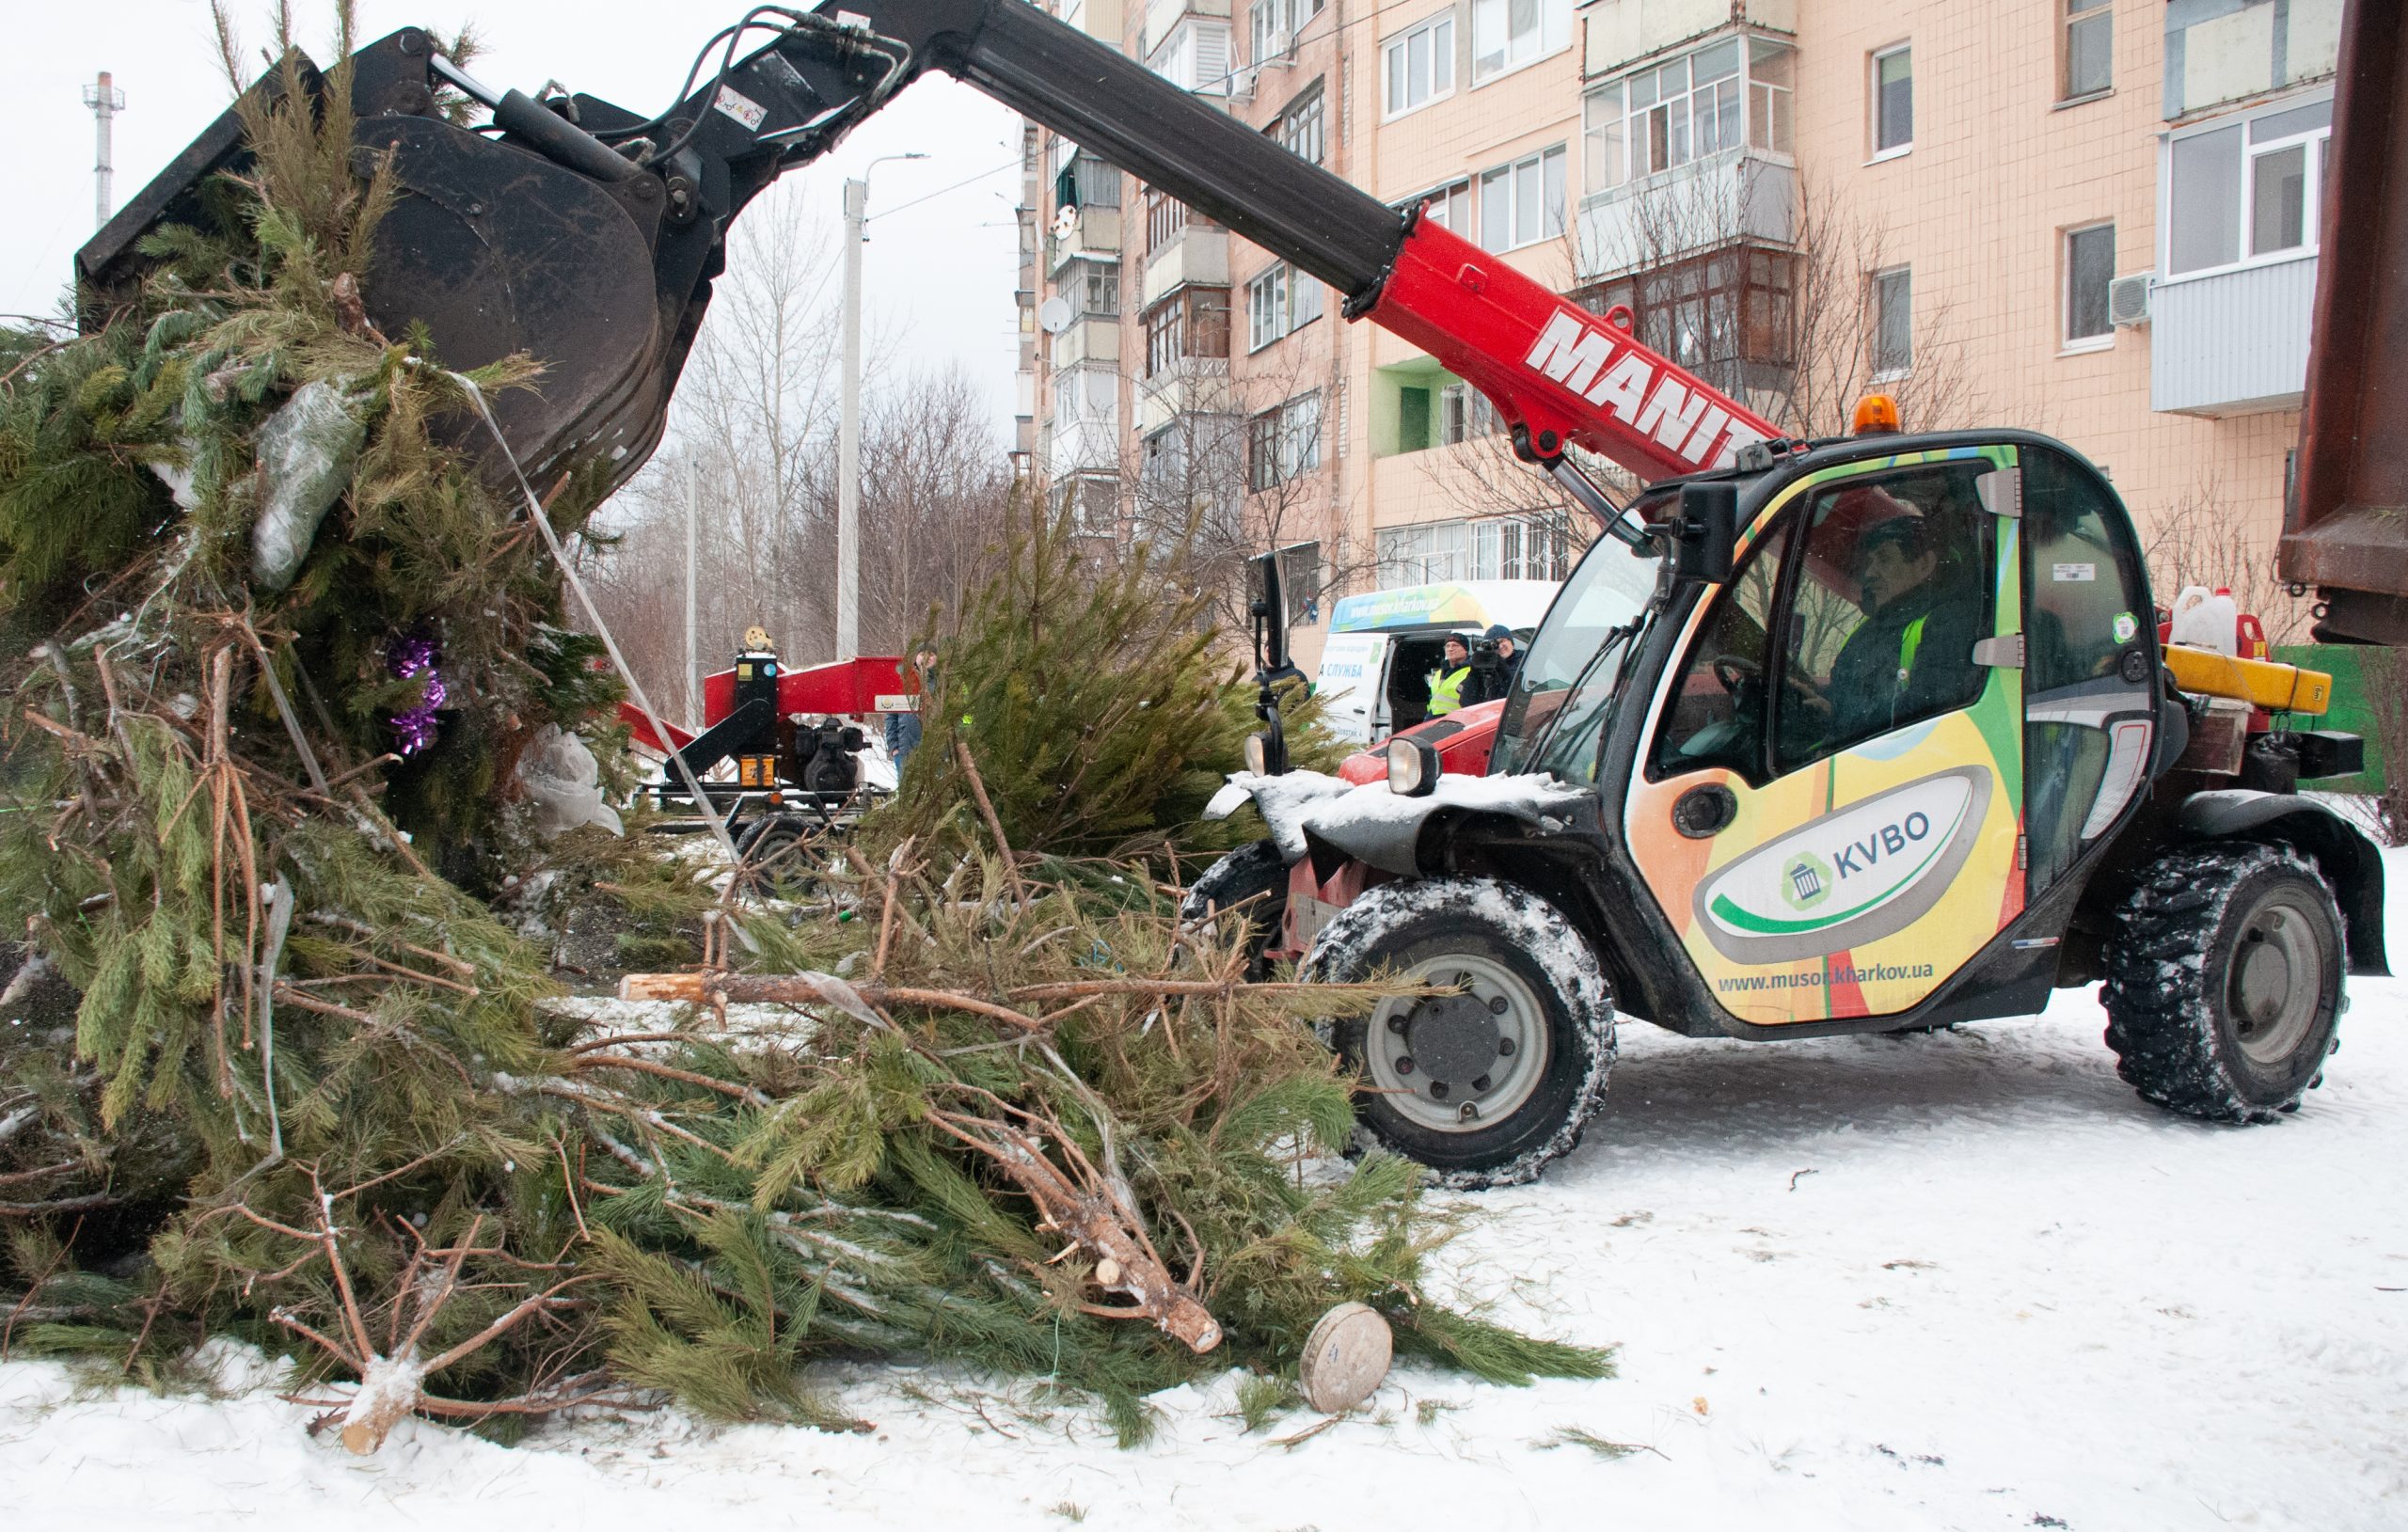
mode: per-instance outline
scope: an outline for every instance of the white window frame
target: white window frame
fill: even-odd
[[[1473,89],[1489,85],[1568,50],[1573,44],[1572,0],[1535,0],[1538,25],[1526,37],[1533,39],[1517,54],[1512,33],[1506,32],[1498,64],[1483,73],[1481,67],[1481,42],[1484,24],[1510,25],[1510,0],[1470,0],[1472,45],[1469,64]]]
[[[1868,114],[1867,122],[1869,153],[1867,164],[1878,163],[1903,156],[1910,152],[1914,145],[1914,76],[1911,40],[1906,40],[1876,50],[1868,55],[1866,79]],[[1880,145],[1881,118],[1880,72],[1882,62],[1902,55],[1908,55],[1908,134],[1900,143],[1885,148]]]
[[[1381,55],[1383,121],[1390,121],[1454,95],[1458,71],[1457,9],[1451,6],[1383,41]],[[1393,86],[1397,75],[1394,60],[1402,52],[1406,61],[1406,86],[1410,87],[1409,45],[1416,37],[1430,37],[1430,89],[1421,99],[1399,104]],[[1442,89],[1436,83],[1442,59],[1447,82]]]
[[[1567,145],[1556,144],[1499,166],[1488,167],[1473,178],[1478,189],[1476,212],[1477,229],[1465,236],[1492,254],[1525,248],[1562,236],[1569,220],[1569,157]],[[1538,233],[1527,239],[1520,236],[1521,213],[1521,173],[1527,167],[1535,169],[1542,206],[1538,214]],[[1492,248],[1485,243],[1488,218],[1487,205],[1494,185],[1503,185],[1508,191],[1508,243]],[[1549,160],[1555,162],[1558,194],[1554,200],[1555,227],[1548,229],[1546,180]]]
[[[1303,28],[1324,8],[1326,0],[1257,0],[1248,8],[1248,62],[1258,67],[1270,61],[1294,59]],[[1274,34],[1284,29],[1287,34],[1287,48],[1274,51],[1268,45]]]
[[[2114,0],[2059,0],[2059,105],[2092,101],[2115,92]],[[2073,35],[2077,27],[2086,25],[2101,26],[2107,35],[2107,84],[2080,91],[2072,90]],[[2085,7],[2079,11],[2073,8],[2079,3]]]
[[[1914,345],[1914,324],[1911,265],[1903,263],[1876,270],[1867,278],[1871,291],[1871,333],[1867,336],[1870,382],[1882,383],[1905,378],[1912,372]],[[1907,283],[1906,337],[1906,355],[1902,366],[1881,367],[1880,334],[1886,310],[1882,298],[1883,283],[1893,277],[1904,277]]]
[[[2073,242],[2077,236],[2103,229],[2109,230],[2111,245],[2108,279],[2112,291],[2116,257],[2112,251],[2115,220],[2104,219],[2062,229],[2059,238],[2060,264],[2060,355],[2079,355],[2109,349],[2115,344],[2116,328],[2111,315],[2103,332],[2077,338],[2070,333],[2073,320]]]
[[[2321,201],[2330,149],[2331,124],[2261,143],[2252,142],[2248,128],[2256,120],[2333,102],[2329,86],[2319,92],[2276,101],[2204,120],[2162,135],[2157,201],[2156,268],[2160,286],[2179,283],[2317,257],[2321,252]],[[2172,267],[2173,217],[2173,151],[2177,141],[2236,127],[2242,134],[2242,169],[2237,208],[2233,261],[2175,273]],[[2301,143],[2308,147],[2302,245],[2260,255],[2250,254],[2249,247],[2258,159]]]
[[[1794,57],[1788,84],[1779,84],[1758,72],[1766,49],[1795,55],[1789,45],[1744,32],[1729,32],[1590,87],[1582,96],[1583,200],[1602,197],[1710,156],[1747,150],[1786,162],[1794,156]],[[1630,104],[1634,86],[1661,72],[1680,65],[1685,83],[1678,94],[1683,123],[1665,168],[1634,174],[1632,146],[1640,141],[1648,115],[1670,106],[1661,97],[1634,111]],[[1726,86],[1736,92],[1739,106],[1735,141],[1703,152],[1696,149],[1695,106],[1701,91],[1719,93]],[[1699,86],[1693,81],[1696,56],[1735,43],[1738,52],[1735,71]],[[1781,147],[1775,139],[1775,126],[1787,127],[1790,147]]]
[[[1425,203],[1429,205],[1423,215],[1462,237],[1476,242],[1478,229],[1473,202],[1473,179],[1466,176],[1403,199],[1396,204],[1398,211],[1407,212]],[[1457,229],[1452,221],[1456,214],[1449,209],[1459,209],[1461,218],[1469,227]]]
[[[1323,81],[1318,80],[1283,108],[1267,131],[1284,147],[1316,166],[1327,163],[1328,100]]]
[[[1321,282],[1286,262],[1275,262],[1245,282],[1248,317],[1247,355],[1253,355],[1322,318],[1326,308]]]
[[[1230,94],[1232,30],[1229,21],[1217,19],[1202,21],[1192,18],[1180,22],[1146,59],[1147,69],[1190,93],[1223,98]],[[1207,77],[1200,55],[1200,42],[1209,34],[1219,39],[1221,71]]]

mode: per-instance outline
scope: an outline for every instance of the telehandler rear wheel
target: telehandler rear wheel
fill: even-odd
[[[1554,906],[1526,890],[1486,878],[1402,880],[1370,889],[1322,930],[1299,973],[1320,982],[1356,983],[1382,974],[1449,988],[1449,994],[1385,999],[1367,1014],[1338,1020],[1331,1029],[1334,1047],[1363,1076],[1358,1122],[1371,1140],[1433,1169],[1441,1184],[1465,1189],[1526,1182],[1576,1145],[1582,1127],[1602,1101],[1615,1050],[1613,1005],[1594,952]]]
[[[1209,930],[1215,918],[1229,913],[1248,925],[1248,977],[1260,979],[1268,970],[1262,952],[1281,931],[1284,924],[1290,872],[1274,841],[1266,839],[1233,849],[1211,865],[1187,890],[1180,905],[1180,917],[1187,924]]]
[[[2168,851],[2148,866],[2119,912],[2120,931],[2112,944],[2103,998],[2110,1019],[2105,1039],[2119,1057],[2119,1074],[2146,1098],[2178,1113],[2216,1121],[2256,1124],[2297,1109],[2304,1091],[2321,1082],[2323,1061],[2335,1050],[2343,974],[2342,927],[2333,895],[2313,861],[2289,848],[2248,843],[2210,843]]]

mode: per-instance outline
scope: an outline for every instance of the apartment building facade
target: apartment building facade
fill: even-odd
[[[2304,378],[2340,0],[1904,0],[1876,8],[1825,0],[1163,0],[1123,18],[1079,0],[1086,25],[1394,205],[1413,205],[1599,311],[1626,304],[1648,341],[1796,431],[1837,431],[1857,393],[1877,387],[1899,396],[1911,427],[2004,423],[2060,434],[2107,468],[2148,533],[2223,563],[2183,573],[2232,579],[2235,558],[2262,573],[2279,524]],[[1559,576],[1585,530],[1537,478],[1510,461],[1483,400],[1396,337],[1336,321],[1332,294],[1131,183],[1109,220],[1076,173],[1080,158],[1041,135],[1033,213],[1050,240],[1037,293],[1033,436],[1047,483],[1091,494],[1098,534],[1132,525],[1152,486],[1214,503],[1241,536],[1321,545],[1304,583],[1355,590],[1428,579]],[[1117,266],[1118,298],[1094,284]]]

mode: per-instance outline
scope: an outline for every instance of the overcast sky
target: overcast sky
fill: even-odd
[[[8,46],[0,52],[0,122],[14,151],[5,175],[10,212],[0,219],[0,312],[53,314],[71,277],[73,252],[94,229],[94,121],[82,90],[106,69],[128,100],[115,125],[116,188],[121,206],[227,105],[230,94],[215,65],[207,0],[0,0],[8,24]],[[1017,118],[986,98],[946,78],[929,77],[915,85],[817,166],[794,173],[832,224],[838,215],[840,182],[879,155],[920,150],[928,159],[880,165],[873,175],[864,285],[870,329],[893,340],[898,363],[911,368],[959,361],[991,400],[999,440],[1008,441],[1015,348],[1015,240],[1010,213],[1016,188]],[[412,24],[450,32],[468,22],[483,45],[472,72],[489,86],[536,91],[548,78],[649,116],[669,103],[704,39],[743,12],[743,3],[670,5],[625,0],[359,0],[362,41]],[[311,54],[327,63],[331,7],[321,0],[293,0]],[[237,0],[254,57],[268,32],[265,0]]]

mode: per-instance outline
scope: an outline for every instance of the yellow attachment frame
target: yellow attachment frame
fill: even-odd
[[[2320,716],[2328,711],[2333,680],[2329,674],[2273,661],[2239,658],[2210,650],[2168,642],[2163,648],[2164,662],[2179,689],[2187,693],[2236,700],[2268,710]]]

